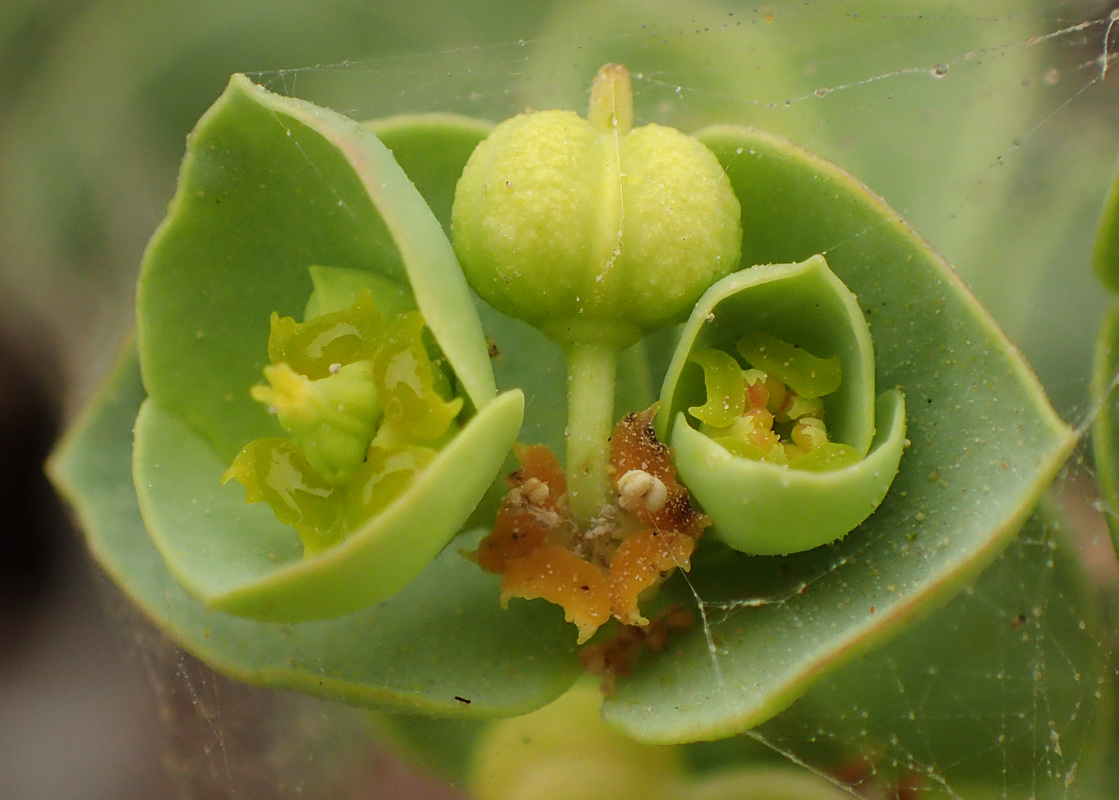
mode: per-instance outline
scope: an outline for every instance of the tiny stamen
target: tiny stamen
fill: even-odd
[[[617,484],[620,495],[618,504],[624,509],[632,512],[641,507],[653,514],[663,508],[667,501],[667,488],[661,479],[643,470],[629,470],[618,479]]]

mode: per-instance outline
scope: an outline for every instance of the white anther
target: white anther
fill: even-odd
[[[547,499],[549,495],[549,488],[547,484],[534,477],[527,479],[521,488],[524,496],[531,504],[538,505],[542,505]]]
[[[629,511],[636,511],[640,506],[651,513],[662,509],[667,501],[667,488],[662,480],[643,470],[630,470],[620,477],[617,483],[619,494],[619,506]]]
[[[510,490],[506,496],[506,501],[511,508],[521,508],[527,505],[532,506],[542,506],[549,495],[549,488],[547,484],[535,477],[530,477],[521,485]]]

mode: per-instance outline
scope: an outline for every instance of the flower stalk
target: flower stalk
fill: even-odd
[[[568,417],[566,474],[568,486],[568,500],[572,515],[580,527],[587,528],[612,500],[609,470],[609,442],[613,424],[614,395],[616,378],[617,353],[612,345],[599,342],[582,342],[566,348]]]

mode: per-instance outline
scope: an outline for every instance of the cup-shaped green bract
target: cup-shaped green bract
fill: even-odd
[[[270,93],[238,76],[193,132],[170,213],[150,245],[143,264],[138,293],[138,350],[148,397],[137,418],[133,471],[144,522],[173,575],[208,606],[248,617],[292,622],[347,614],[385,598],[410,583],[459,530],[498,473],[521,423],[524,397],[517,391],[497,395],[482,328],[469,292],[441,226],[385,146],[364,127],[335,113]],[[318,492],[327,491],[360,465],[382,403],[391,417],[393,399],[362,396],[377,370],[377,358],[334,369],[337,375],[304,377],[283,362],[264,371],[271,385],[259,386],[268,357],[285,358],[282,345],[269,338],[271,315],[306,318],[349,307],[361,291],[388,322],[405,307],[416,306],[448,366],[456,398],[448,414],[466,404],[455,433],[398,496],[370,515],[350,514],[339,542],[302,551],[298,536],[264,504],[246,505],[244,489],[235,481],[222,486],[222,474],[246,443],[292,433],[325,481]],[[323,404],[338,404],[339,413],[318,421]],[[278,406],[280,426],[264,406]],[[311,393],[315,402],[291,400]]]
[[[900,391],[892,390],[874,400],[874,356],[870,333],[855,297],[829,269],[822,255],[800,263],[756,266],[724,278],[701,298],[684,329],[663,388],[658,422],[659,434],[676,449],[675,463],[682,479],[711,518],[716,535],[736,550],[757,555],[787,554],[807,550],[840,538],[867,518],[881,502],[897,471],[905,440],[904,402]],[[838,364],[838,387],[822,396],[822,416],[832,441],[852,448],[859,460],[833,468],[804,469],[796,461],[781,463],[743,457],[707,433],[686,410],[703,406],[706,398],[705,373],[694,361],[697,353],[714,350],[733,354],[744,338],[758,335],[790,345],[822,364]],[[808,385],[795,377],[786,380],[791,389]]]

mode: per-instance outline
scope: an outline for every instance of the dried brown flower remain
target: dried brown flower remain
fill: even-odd
[[[566,502],[567,488],[563,470],[551,450],[542,445],[516,446],[515,452],[521,467],[505,479],[510,487],[501,505],[493,530],[470,555],[485,571],[501,575],[501,600],[504,605],[511,598],[543,598],[564,608],[566,619],[578,626],[578,643],[584,643],[613,616],[625,625],[640,627],[650,624],[638,609],[642,593],[658,584],[677,567],[687,571],[697,538],[709,520],[691,507],[687,490],[677,481],[669,448],[658,440],[651,424],[656,408],[627,415],[617,425],[611,440],[610,467],[615,502],[584,528],[578,527],[570,513]]]

